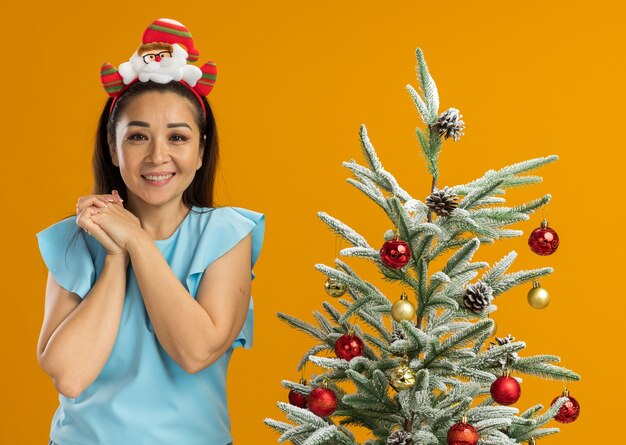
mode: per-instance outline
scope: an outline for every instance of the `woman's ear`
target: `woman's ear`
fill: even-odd
[[[206,135],[204,135],[200,142],[199,147],[199,156],[197,168],[196,170],[200,169],[201,165],[202,167],[202,162],[204,151],[206,147]]]
[[[118,163],[115,147],[115,142],[112,137],[111,133],[107,133],[107,140],[109,148],[109,150],[113,165],[119,168],[119,161]]]

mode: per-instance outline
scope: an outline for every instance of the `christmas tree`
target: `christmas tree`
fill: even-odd
[[[517,255],[513,250],[494,264],[471,260],[481,244],[523,235],[522,231],[504,227],[528,219],[530,214],[550,201],[550,194],[514,207],[503,206],[505,189],[541,182],[541,177],[526,173],[558,159],[556,155],[528,160],[488,172],[467,184],[438,188],[438,163],[443,141],[462,137],[465,123],[455,107],[440,114],[438,92],[420,49],[416,49],[419,90],[406,86],[426,128],[417,128],[417,139],[432,179],[431,194],[421,201],[411,196],[382,165],[363,124],[359,131],[366,166],[353,161],[343,163],[355,176],[347,180],[384,210],[394,228],[384,234],[385,242],[380,249],[373,248],[357,231],[322,211],[317,215],[335,234],[352,245],[340,251],[341,256],[367,258],[379,268],[383,280],[399,284],[403,290],[400,300],[393,302],[374,285],[360,278],[344,261],[336,258],[334,267],[316,263],[316,269],[328,277],[324,287],[329,295],[339,298],[340,309],[324,301],[324,312],[314,311],[316,325],[279,312],[278,317],[317,341],[296,366],[300,372],[308,361],[325,371],[307,380],[281,382],[289,391],[289,403],[278,402],[278,406],[294,424],[266,418],[265,423],[281,433],[278,441],[305,445],[358,443],[349,426],[359,426],[372,432],[365,445],[400,445],[453,444],[459,445],[531,443],[560,429],[544,425],[553,419],[567,424],[577,418],[580,406],[567,390],[545,410],[540,403],[521,412],[513,405],[521,395],[519,372],[550,380],[573,381],[581,379],[574,371],[552,364],[561,361],[558,356],[545,354],[525,357],[517,354],[527,346],[509,335],[486,344],[496,328],[489,314],[496,310],[495,299],[514,287],[527,282],[534,283],[528,299],[536,308],[547,305],[547,295],[538,284],[538,278],[553,272],[553,267],[508,272]],[[532,250],[541,255],[551,254],[558,246],[558,235],[544,223],[528,239]],[[435,260],[445,265],[439,270],[428,270]],[[355,390],[349,393],[343,386],[352,386]]]

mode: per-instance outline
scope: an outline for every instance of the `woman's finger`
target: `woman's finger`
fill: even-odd
[[[106,207],[110,203],[115,203],[116,201],[113,195],[87,195],[89,196],[80,197],[76,205],[76,211],[77,215],[81,213],[85,208],[93,206],[100,207]]]
[[[86,203],[86,202],[95,198],[99,199],[105,202],[123,202],[123,199],[119,195],[113,194],[93,194],[91,195],[87,195],[79,197],[77,201],[77,205],[81,205]]]
[[[89,207],[93,207],[102,208],[106,207],[109,205],[107,203],[97,198],[94,198],[79,204],[77,204],[76,209],[77,216],[78,215],[84,210]]]
[[[123,199],[117,195],[113,193],[113,194],[96,195],[101,199],[108,202],[123,202]]]
[[[77,218],[76,223],[85,230],[88,234],[99,242],[108,253],[119,253],[124,252],[107,233],[105,230],[93,221],[92,217],[105,209],[92,206],[84,209]]]
[[[106,197],[99,195],[86,195],[88,196],[79,197],[78,201],[77,202],[77,208],[79,208],[83,209],[90,206],[94,205],[97,201],[103,204],[107,204],[107,200]]]
[[[76,224],[92,234],[93,234],[96,229],[99,229],[99,226],[92,221],[91,217],[95,214],[99,213],[99,208],[91,206],[82,210],[78,216],[76,222]]]
[[[118,191],[115,189],[113,189],[112,192],[112,197],[113,195],[118,202],[122,202],[124,201],[122,197],[120,196]]]
[[[114,194],[102,194],[100,195],[91,195],[96,197],[105,202],[119,202],[124,201],[120,198],[119,198]]]

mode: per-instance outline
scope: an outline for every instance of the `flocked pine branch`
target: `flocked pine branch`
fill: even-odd
[[[407,84],[407,89],[425,127],[416,129],[417,140],[430,177],[430,195],[411,196],[384,167],[363,124],[359,131],[364,166],[353,160],[342,163],[355,176],[347,181],[381,208],[394,228],[383,233],[386,241],[397,235],[410,245],[412,260],[400,269],[389,268],[382,260],[378,250],[351,226],[324,212],[317,214],[331,231],[350,245],[340,251],[340,256],[362,258],[373,263],[384,281],[401,284],[412,301],[416,302],[416,316],[414,321],[388,319],[394,302],[372,283],[364,280],[344,261],[336,258],[334,266],[315,264],[317,271],[347,290],[337,306],[323,302],[323,311],[313,311],[316,325],[282,313],[277,315],[289,325],[313,338],[316,343],[306,351],[296,367],[300,371],[308,361],[322,370],[305,384],[282,380],[285,388],[309,397],[314,388],[326,385],[338,398],[336,410],[330,416],[318,416],[308,409],[281,402],[277,405],[292,423],[266,418],[265,423],[281,434],[277,441],[302,445],[325,444],[358,444],[349,427],[356,426],[367,429],[371,436],[363,445],[413,444],[446,445],[448,430],[464,416],[479,431],[479,445],[502,445],[515,444],[557,433],[559,428],[545,427],[566,400],[564,396],[542,413],[543,405],[537,404],[520,413],[518,408],[498,405],[491,397],[489,387],[505,368],[514,372],[552,380],[575,381],[581,379],[577,373],[557,365],[561,359],[555,355],[519,356],[527,344],[508,337],[487,345],[495,323],[488,316],[498,308],[493,302],[515,287],[553,272],[551,267],[510,271],[518,254],[513,250],[492,265],[475,259],[481,244],[521,236],[523,231],[507,227],[528,219],[530,214],[551,200],[550,194],[513,206],[507,206],[503,196],[508,189],[541,182],[541,177],[529,172],[557,160],[556,155],[531,159],[486,172],[473,181],[438,189],[439,159],[443,141],[463,135],[464,124],[458,111],[452,108],[440,114],[438,92],[421,51],[416,49],[418,90]],[[349,360],[335,357],[333,353],[336,340],[348,333],[355,334],[364,341],[362,354]],[[403,357],[415,378],[414,386],[390,389],[393,373],[403,364]],[[469,290],[487,292],[479,311],[466,303]],[[431,270],[431,261],[447,255],[440,270]],[[349,382],[356,389],[348,393],[342,385]]]

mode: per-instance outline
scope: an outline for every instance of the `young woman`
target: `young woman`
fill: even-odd
[[[37,233],[41,254],[49,270],[46,292],[45,311],[37,352],[41,367],[53,380],[61,401],[51,422],[50,445],[141,444],[226,445],[232,443],[225,387],[227,366],[234,348],[252,346],[253,312],[251,285],[264,234],[264,214],[237,207],[214,207],[213,190],[218,151],[215,123],[209,104],[197,82],[176,74],[176,63],[184,70],[197,53],[189,33],[180,22],[161,18],[149,26],[131,62],[141,60],[145,67],[137,65],[134,78],[119,65],[124,87],[110,90],[111,65],[103,66],[103,84],[112,97],[106,103],[99,122],[93,160],[95,193],[77,198],[76,213]],[[177,57],[185,57],[185,63],[171,61]]]

